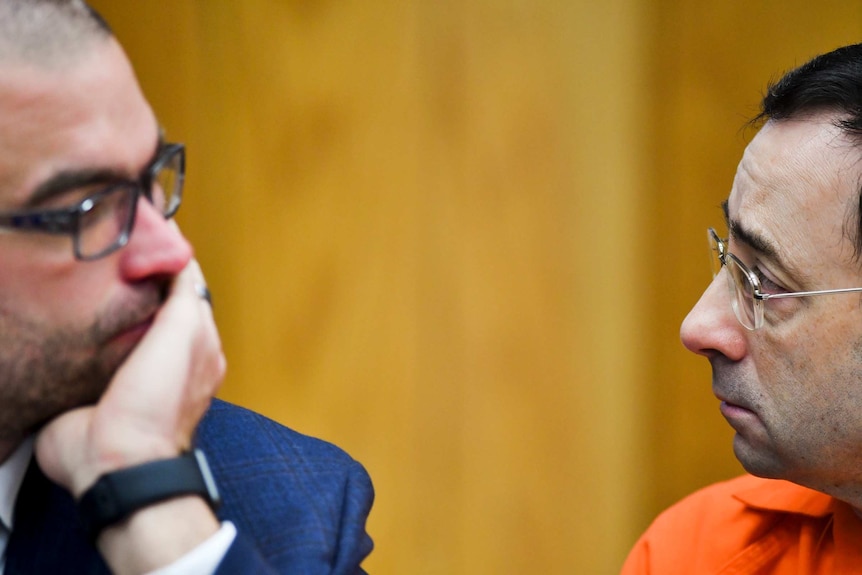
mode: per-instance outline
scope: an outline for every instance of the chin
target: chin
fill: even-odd
[[[755,447],[738,434],[734,438],[733,449],[736,457],[746,472],[759,477],[773,479],[786,479],[788,475],[786,466],[778,455],[771,451],[763,447]]]
[[[124,350],[107,351],[70,374],[58,385],[53,386],[50,403],[42,400],[40,417],[37,423],[38,428],[63,413],[78,408],[97,404],[108,387],[115,374],[133,348]]]
[[[19,436],[39,428],[48,421],[69,410],[96,403],[104,393],[117,371],[139,342],[139,338],[98,344],[92,342],[97,338],[86,333],[68,333],[62,332],[46,337],[36,334],[26,338],[0,337],[0,364],[3,370],[3,381],[0,387],[0,438]]]

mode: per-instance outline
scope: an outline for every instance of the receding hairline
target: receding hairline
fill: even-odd
[[[43,67],[61,67],[76,59],[96,45],[113,37],[110,27],[100,15],[82,0],[0,0],[0,63],[16,63],[36,65]]]

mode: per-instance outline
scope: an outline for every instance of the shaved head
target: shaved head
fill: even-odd
[[[82,0],[0,0],[0,63],[34,64],[43,67],[61,67],[72,61],[95,42],[112,37],[112,33],[106,22]]]

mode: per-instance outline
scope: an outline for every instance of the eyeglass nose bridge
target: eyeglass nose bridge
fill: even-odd
[[[185,147],[181,144],[166,144],[159,157],[141,176],[137,181],[128,181],[110,188],[97,198],[91,198],[92,202],[81,204],[78,209],[74,234],[74,256],[81,261],[90,261],[102,258],[127,245],[131,238],[137,219],[137,206],[142,196],[165,219],[170,219],[175,215],[181,203],[185,172]],[[113,231],[110,227],[100,228],[107,238],[101,242],[98,238],[99,230],[88,229],[88,213],[95,212],[101,207],[114,216],[102,220],[103,227],[112,220],[115,224]],[[83,244],[92,240],[97,247],[91,249]],[[105,202],[106,197],[115,199],[114,205]],[[125,192],[122,199],[116,199],[120,191]],[[97,214],[90,219],[98,221],[99,215]],[[163,174],[169,180],[162,181]]]
[[[724,242],[718,235],[713,228],[708,228],[707,233],[707,238],[710,251],[710,264],[713,278],[717,277],[724,266],[724,256],[726,252],[726,247]]]
[[[118,225],[114,240],[106,247],[93,255],[79,258],[85,261],[99,259],[108,255],[126,246],[129,242],[136,226],[138,215],[138,205],[142,199],[149,205],[149,209],[156,211],[161,219],[170,219],[178,209],[178,205],[165,206],[166,210],[162,209],[154,203],[152,192],[154,186],[160,184],[155,180],[151,180],[148,186],[146,182],[137,183],[133,185],[130,181],[127,185],[126,206],[121,210],[116,210]]]

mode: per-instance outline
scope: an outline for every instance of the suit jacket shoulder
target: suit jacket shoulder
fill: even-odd
[[[374,496],[370,478],[362,466],[341,449],[327,442],[300,434],[261,415],[216,399],[198,429],[197,445],[205,451],[223,499],[220,518],[234,522],[240,535],[226,558],[221,572],[259,572],[238,568],[242,561],[261,562],[277,572],[344,574],[364,573],[359,566],[374,546],[364,527]]]

